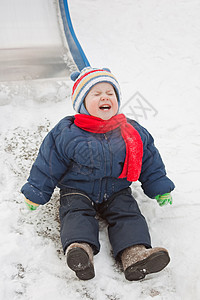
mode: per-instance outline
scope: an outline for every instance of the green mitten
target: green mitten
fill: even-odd
[[[25,204],[27,205],[28,209],[32,211],[37,209],[39,205],[35,203],[34,203],[26,198],[25,199]]]
[[[172,198],[172,197],[170,193],[166,193],[162,195],[157,195],[155,198],[160,206],[163,206],[168,204],[168,202],[171,206],[173,201]]]

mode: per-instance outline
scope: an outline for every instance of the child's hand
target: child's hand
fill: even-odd
[[[171,206],[173,201],[172,198],[172,197],[170,193],[166,193],[162,195],[157,195],[155,198],[160,206],[163,206],[168,204],[168,202]]]
[[[25,204],[26,204],[28,209],[32,211],[37,209],[39,205],[39,204],[34,203],[26,198],[25,199]]]

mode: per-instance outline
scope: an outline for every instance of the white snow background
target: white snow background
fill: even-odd
[[[147,220],[152,238],[152,246],[164,246],[170,251],[171,262],[162,272],[150,275],[144,280],[137,282],[126,281],[120,267],[112,257],[105,222],[100,221],[100,232],[101,252],[94,258],[96,278],[86,282],[80,281],[66,265],[59,237],[59,222],[58,218],[59,198],[58,189],[54,193],[51,201],[34,212],[28,211],[24,204],[23,196],[19,191],[28,177],[30,168],[36,156],[40,143],[47,133],[61,118],[75,113],[71,106],[70,93],[71,83],[64,79],[46,80],[37,83],[37,90],[33,92],[28,81],[12,83],[12,94],[8,84],[1,84],[0,98],[1,102],[0,111],[0,229],[0,300],[44,300],[68,300],[91,299],[95,300],[164,299],[179,299],[196,300],[200,299],[200,243],[199,239],[200,217],[200,111],[200,2],[196,0],[133,0],[70,0],[69,5],[75,32],[92,66],[96,67],[109,67],[120,81],[123,97],[123,106],[138,91],[145,99],[149,110],[143,116],[141,109],[137,108],[139,102],[136,96],[129,103],[139,117],[139,122],[151,132],[164,161],[169,177],[175,182],[176,188],[172,194],[174,202],[172,206],[160,207],[155,200],[150,199],[143,194],[139,183],[133,184],[133,192],[143,213]]]

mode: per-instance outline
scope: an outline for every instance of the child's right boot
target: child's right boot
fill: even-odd
[[[67,263],[70,269],[71,269],[75,272],[77,277],[82,280],[87,280],[91,279],[95,276],[93,260],[93,251],[90,245],[86,243],[73,243],[67,248],[66,253],[67,259]]]
[[[136,245],[125,249],[122,253],[121,258],[122,263],[126,279],[130,281],[143,279],[146,275],[153,273],[159,272],[160,271],[166,267],[170,260],[170,258],[168,252],[165,248],[161,248],[157,247],[148,249],[143,245]]]

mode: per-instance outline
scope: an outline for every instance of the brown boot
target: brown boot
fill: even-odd
[[[82,280],[87,280],[92,279],[95,275],[93,261],[93,251],[89,244],[85,243],[72,243],[67,249],[66,253],[67,259],[67,263],[69,267],[70,268],[74,271],[75,271],[77,277]]]
[[[125,278],[130,281],[143,279],[147,274],[154,273],[161,271],[162,269],[166,267],[170,260],[170,258],[167,250],[163,248],[154,248],[146,249],[144,245],[136,245],[125,249],[122,254],[121,258],[124,271],[125,275]]]

